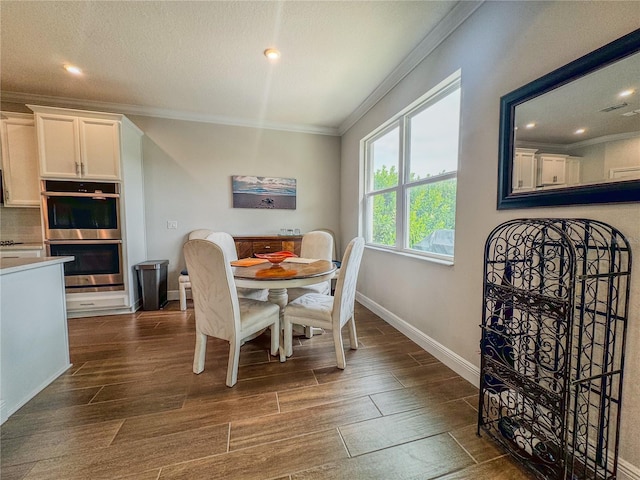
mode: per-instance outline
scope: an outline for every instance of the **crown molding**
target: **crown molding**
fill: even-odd
[[[264,122],[184,111],[134,105],[84,100],[65,97],[48,96],[16,92],[10,92],[2,91],[1,98],[3,102],[23,104],[35,104],[65,108],[92,109],[98,111],[130,115],[134,115],[217,124],[303,133],[334,136],[340,135],[336,128],[321,127],[317,126]]]
[[[338,128],[323,127],[311,125],[287,124],[214,115],[185,111],[135,105],[84,100],[72,98],[51,96],[5,91],[1,92],[1,101],[22,104],[40,104],[64,108],[93,109],[93,110],[130,115],[134,115],[244,127],[266,129],[332,136],[341,136],[359,120],[378,102],[422,61],[457,28],[483,4],[484,0],[477,1],[459,1],[454,7],[425,37],[420,43],[347,118]]]
[[[478,1],[460,1],[454,7],[424,38],[366,99],[347,118],[337,129],[341,136],[347,131],[404,78],[470,16],[481,6],[484,0]]]

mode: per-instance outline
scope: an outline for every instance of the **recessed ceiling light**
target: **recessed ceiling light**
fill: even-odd
[[[583,128],[579,128],[581,129],[577,129],[574,133],[578,135],[581,134],[585,133],[586,130]]]
[[[264,55],[270,60],[276,60],[280,58],[281,54],[277,49],[273,48],[269,48],[264,51]]]
[[[537,125],[533,122],[527,124],[526,123],[525,128],[530,129],[534,128]]]
[[[632,89],[627,89],[629,90],[625,90],[619,93],[619,97],[626,97],[631,95],[636,92]]]
[[[80,68],[73,65],[67,64],[65,64],[64,67],[65,70],[70,73],[76,75],[80,75],[82,74],[82,70]]]

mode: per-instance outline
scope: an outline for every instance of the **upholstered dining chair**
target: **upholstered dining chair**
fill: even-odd
[[[230,262],[238,259],[234,241],[232,236],[225,232],[216,232],[206,229],[193,230],[189,235],[189,240],[198,239],[205,239],[211,241],[217,241],[224,250],[228,257]],[[186,291],[191,289],[190,279],[188,273],[188,267],[179,277],[179,292],[180,310],[186,310],[187,306],[187,295]],[[268,295],[268,289],[260,289],[238,288],[238,294],[240,297],[257,299],[258,300],[266,300]]]
[[[218,244],[223,250],[229,261],[229,262],[238,260],[234,238],[229,233],[223,232],[211,232],[205,239]],[[242,298],[248,298],[257,300],[266,301],[268,296],[268,289],[258,289],[238,287],[237,292],[238,296]]]
[[[178,280],[179,284],[179,300],[180,310],[186,310],[187,306],[187,290],[191,290],[191,286],[188,269],[181,272]],[[200,239],[204,239],[214,231],[207,229],[198,229],[189,233],[188,240]]]
[[[334,241],[332,236],[328,232],[322,231],[311,231],[303,235],[301,246],[301,257],[305,258],[332,261]],[[331,280],[302,287],[291,288],[287,290],[289,302],[307,293],[312,293],[329,294],[331,290]]]
[[[269,327],[271,331],[271,355],[277,355],[279,348],[280,328],[279,307],[273,303],[238,297],[229,259],[225,253],[223,247],[214,241],[195,239],[187,242],[183,247],[183,251],[189,273],[194,303],[196,330],[196,341],[193,368],[194,373],[199,374],[204,370],[207,338],[209,336],[229,341],[230,346],[226,379],[226,385],[232,387],[237,381],[240,348],[244,340]]]
[[[284,310],[284,347],[286,356],[292,356],[292,324],[298,324],[332,330],[338,368],[344,369],[346,365],[341,330],[348,322],[349,326],[350,348],[357,349],[358,345],[354,313],[356,286],[358,274],[364,248],[364,239],[356,236],[348,245],[342,260],[341,273],[338,278],[334,297],[326,294],[308,293],[289,303]]]

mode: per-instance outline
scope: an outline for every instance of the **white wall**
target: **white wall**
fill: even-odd
[[[233,235],[264,234],[277,235],[282,227],[299,228],[303,232],[318,228],[327,228],[339,232],[340,176],[340,137],[289,132],[145,117],[131,116],[131,120],[146,133],[143,142],[145,207],[148,259],[169,259],[168,291],[177,290],[177,275],[185,266],[181,248],[191,230],[205,228],[228,232]],[[266,209],[232,209],[231,175],[250,175],[295,178],[297,182],[297,206],[296,210]],[[167,220],[178,220],[178,230],[167,230]]]
[[[458,185],[455,266],[448,267],[367,248],[364,255],[358,289],[362,295],[477,367],[479,363],[479,324],[481,320],[483,243],[490,231],[498,224],[508,219],[523,217],[585,217],[609,222],[621,230],[630,241],[636,256],[640,256],[640,208],[639,204],[584,206],[503,211],[496,211],[499,103],[501,96],[637,28],[640,21],[640,2],[486,2],[455,32],[405,78],[342,137],[341,202],[342,243],[358,233],[360,197],[354,186],[361,183],[359,142],[365,135],[459,68],[462,72],[462,113]],[[620,455],[627,464],[640,465],[640,371],[640,262],[634,264],[627,349]]]

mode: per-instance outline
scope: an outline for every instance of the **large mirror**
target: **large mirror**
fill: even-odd
[[[508,94],[501,98],[498,209],[593,203],[631,202],[640,201],[640,33],[639,29],[555,71]]]

